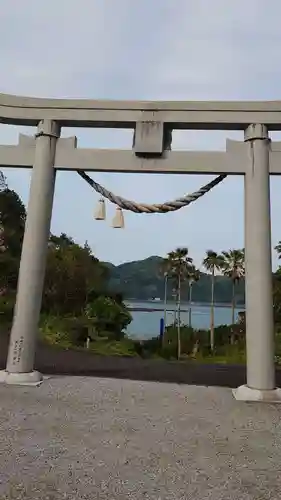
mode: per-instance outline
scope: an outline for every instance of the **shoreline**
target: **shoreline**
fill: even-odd
[[[130,299],[124,299],[124,303],[127,305],[132,304],[131,310],[140,311],[140,310],[149,311],[164,311],[161,307],[164,302],[164,300],[157,301],[153,300]],[[190,307],[211,307],[211,303],[207,302],[192,302]],[[140,306],[133,309],[133,303],[139,304],[137,303],[146,304],[159,304],[159,307],[151,308],[145,308],[145,306]],[[215,303],[214,306],[216,308],[231,308],[233,304],[225,303]],[[236,311],[238,309],[245,310],[246,308],[245,304],[236,304],[235,307]],[[182,300],[181,305],[189,307],[189,302],[183,301]],[[167,301],[167,306],[174,302],[172,301]],[[184,308],[180,310],[184,313]],[[188,312],[188,308],[187,310],[186,312]]]

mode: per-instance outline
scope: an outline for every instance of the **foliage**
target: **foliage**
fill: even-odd
[[[24,206],[17,193],[7,188],[0,192],[0,223],[3,228],[3,232],[5,247],[11,257],[20,257],[22,241],[23,240],[24,228],[26,216],[26,211]]]
[[[125,311],[125,315],[120,304],[115,304],[113,314],[111,313],[112,305],[111,299],[107,302],[108,297],[100,297],[94,302],[96,303],[92,308],[91,313],[95,309],[98,314],[94,320],[86,314],[78,317],[72,316],[53,316],[49,314],[45,314],[41,315],[40,326],[40,333],[41,339],[52,345],[57,345],[66,348],[80,347],[84,348],[88,337],[91,337],[92,341],[89,346],[90,350],[97,352],[105,352],[116,351],[124,352],[124,341],[127,346],[125,350],[127,354],[129,344],[132,352],[133,341],[126,338],[123,329],[123,325],[130,321],[129,312]],[[105,315],[109,313],[113,318],[115,312],[116,324],[105,324],[105,319],[100,313],[99,308],[101,304],[101,299],[105,299],[102,306]],[[122,346],[117,347],[120,340],[122,340]]]
[[[236,330],[235,339],[235,343],[231,345],[232,326],[226,325],[222,325],[214,329],[217,341],[215,351],[211,353],[209,345],[209,336],[210,332],[207,330],[195,330],[186,326],[181,326],[182,350],[182,361],[205,363],[234,364],[241,363],[245,363],[246,359],[245,342],[245,330],[244,326],[233,325]],[[101,338],[96,341],[90,343],[89,349],[93,354],[105,356],[117,356],[149,358],[163,358],[169,360],[175,360],[177,357],[177,332],[175,328],[169,327],[165,344],[163,347],[158,336],[157,337],[140,342],[125,337],[120,341]],[[71,325],[77,328],[80,322],[83,329],[83,321],[79,318],[53,318],[49,317],[42,318],[40,332],[44,341],[56,347],[67,349],[84,349],[86,335],[77,343],[78,331],[75,336],[70,339],[69,330]],[[276,333],[276,343],[275,362],[281,364],[281,328]],[[194,350],[196,344],[199,349]]]
[[[188,279],[191,274],[192,264],[193,260],[188,254],[188,248],[182,247],[183,248],[178,248],[174,251],[169,252],[167,256],[162,265],[163,269],[167,272],[169,277],[174,281],[176,287],[178,287],[178,283],[179,279],[183,282]]]
[[[234,330],[235,345],[238,350],[245,350],[245,326],[242,324],[238,325],[222,325],[215,328],[216,346],[214,353],[211,352],[209,343],[210,331],[201,329],[194,329],[186,325],[181,326],[181,345],[182,357],[188,357],[191,359],[195,359],[199,357],[224,355],[231,346],[231,338]],[[142,353],[146,357],[150,354],[170,359],[177,359],[177,328],[170,326],[166,329],[165,341],[163,346],[157,336],[142,343]]]
[[[43,310],[51,312],[55,314],[80,314],[85,307],[88,301],[88,294],[93,288],[100,292],[106,287],[107,268],[98,261],[91,253],[91,251],[87,244],[82,247],[76,243],[63,233],[60,237],[51,236],[47,259],[47,264],[45,281],[43,299]]]
[[[230,278],[234,283],[238,282],[241,278],[245,276],[245,270],[244,259],[245,261],[244,249],[230,249],[232,250],[222,252],[223,259],[221,267],[224,275]]]
[[[273,275],[273,302],[274,320],[276,324],[281,325],[281,269],[279,266],[279,269]]]
[[[199,270],[193,265],[192,265],[189,270],[188,279],[187,277],[189,286],[192,285],[200,280],[201,274]]]
[[[18,267],[21,251],[21,247],[23,238],[26,213],[25,208],[18,195],[13,191],[6,187],[0,190],[0,215],[1,237],[0,266],[0,289],[16,290],[18,271]]]
[[[220,254],[219,254],[213,250],[207,250],[206,255],[206,256],[203,261],[203,265],[206,269],[206,270],[212,274],[215,274],[216,271],[221,271],[224,265],[224,256]]]
[[[96,355],[111,356],[134,357],[138,356],[135,343],[132,339],[124,338],[120,341],[115,340],[107,341],[101,341],[94,342],[90,344],[90,351],[96,354]]]
[[[108,339],[121,340],[124,336],[124,330],[130,323],[132,319],[131,315],[122,303],[118,303],[115,299],[109,296],[100,295],[93,301],[87,304],[85,312],[88,319],[91,323],[91,331],[90,335],[92,338],[99,337],[107,337]]]
[[[4,294],[0,296],[0,320],[1,324],[7,324],[11,323],[13,317],[14,305],[14,295],[10,295]]]
[[[49,314],[42,314],[40,320],[40,335],[41,339],[52,345],[57,345],[66,348],[84,346],[88,333],[88,323],[86,317],[60,316],[53,316]]]

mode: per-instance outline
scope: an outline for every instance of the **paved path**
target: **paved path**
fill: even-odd
[[[68,350],[52,347],[39,342],[36,350],[35,361],[35,368],[43,373],[51,375],[68,375],[123,379],[146,381],[167,382],[194,385],[204,385],[236,388],[246,382],[246,367],[242,365],[207,364],[191,361],[187,362],[169,361],[162,359],[143,359],[139,357],[101,356],[95,355],[90,351]],[[3,336],[0,331],[0,369],[5,369],[8,349],[8,336]],[[276,371],[277,386],[281,386],[281,371],[280,366]]]
[[[66,376],[50,378],[39,388],[29,388],[0,386],[0,499],[58,500],[62,499],[119,500],[131,499],[138,500],[209,500],[265,500],[281,498],[281,406],[239,403],[232,399],[231,389],[96,378]]]
[[[200,364],[196,362],[189,362],[167,361],[163,359],[142,359],[138,357],[129,358],[118,356],[98,356],[89,351],[69,350],[52,347],[39,342],[36,350],[35,361],[35,368],[44,374],[59,375],[70,375],[81,376],[106,377],[135,380],[180,383],[184,384],[221,386],[234,388],[246,382],[246,370],[244,365],[218,365]],[[8,342],[8,338],[0,334],[0,369],[4,369],[6,365]],[[281,386],[281,370],[277,370],[277,383]]]

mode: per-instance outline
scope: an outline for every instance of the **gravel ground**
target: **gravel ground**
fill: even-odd
[[[230,389],[98,378],[61,376],[49,378],[38,388],[0,386],[0,499],[54,500],[58,499],[121,500],[223,499],[264,500],[281,498],[281,407],[259,403],[247,404],[234,401]]]

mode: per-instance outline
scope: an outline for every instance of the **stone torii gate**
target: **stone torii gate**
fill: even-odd
[[[206,174],[243,174],[245,181],[245,242],[246,300],[247,384],[235,390],[233,395],[239,400],[280,402],[281,392],[275,384],[272,289],[271,236],[269,174],[281,174],[281,142],[270,142],[268,130],[281,130],[281,102],[164,102],[61,100],[19,97],[0,94],[0,123],[38,127],[35,137],[20,135],[18,146],[0,146],[0,167],[32,168],[31,186],[19,274],[17,296],[6,369],[0,373],[1,381],[11,384],[38,385],[42,380],[42,375],[33,370],[36,339],[40,312],[54,191],[56,170],[75,170],[108,172]],[[181,152],[169,150],[169,138],[173,129],[244,130],[244,142],[226,140],[226,152]],[[60,138],[61,127],[125,128],[135,129],[135,136],[132,150],[92,149],[77,148],[77,138]]]

